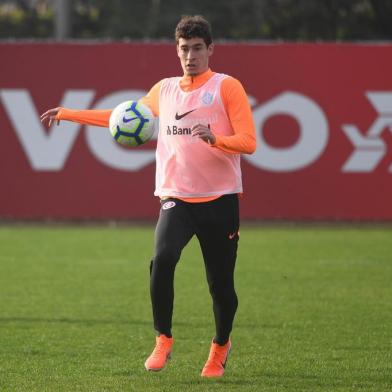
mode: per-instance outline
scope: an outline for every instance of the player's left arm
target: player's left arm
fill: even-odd
[[[228,77],[222,81],[221,90],[221,95],[224,106],[233,130],[233,134],[228,136],[215,134],[215,143],[211,145],[226,152],[233,153],[241,153],[252,154],[256,149],[256,140],[255,127],[253,118],[247,95],[241,83],[236,79],[232,77]]]

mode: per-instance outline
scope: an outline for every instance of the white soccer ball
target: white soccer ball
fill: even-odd
[[[134,147],[146,143],[153,136],[155,128],[154,124],[155,120],[153,113],[147,106],[138,101],[134,101],[130,100],[122,103],[115,107],[112,112],[109,121],[109,129],[114,139],[122,145]]]

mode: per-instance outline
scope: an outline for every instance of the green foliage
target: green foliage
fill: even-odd
[[[0,2],[0,38],[28,38],[32,37],[37,38],[46,38],[52,35],[54,25],[53,20],[54,15],[52,9],[39,10],[33,7],[26,7],[5,5]]]
[[[149,293],[149,262],[152,250],[153,228],[53,228],[16,226],[0,228],[0,391],[243,391],[390,391],[392,386],[392,345],[390,332],[392,328],[392,255],[391,229],[361,228],[272,228],[242,227],[236,277],[239,306],[232,337],[233,347],[224,378],[220,380],[203,380],[199,374],[207,357],[213,330],[212,312],[199,245],[193,240],[184,251],[176,272],[173,357],[165,371],[150,374],[144,370],[143,363],[153,347],[154,341]]]
[[[215,38],[222,39],[252,39],[317,40],[387,40],[392,38],[392,0],[223,0],[132,0],[72,0],[72,38],[151,39],[172,38],[174,27],[182,14],[202,14],[211,21]],[[40,38],[53,36],[53,7],[54,1],[47,0],[25,1],[0,1],[0,38],[13,38],[29,37]]]

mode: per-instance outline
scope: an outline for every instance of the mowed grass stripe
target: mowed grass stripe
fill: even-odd
[[[217,390],[270,391],[388,391],[392,389],[392,245],[390,228],[310,227],[242,227],[236,274],[236,285],[240,302],[232,338],[233,348],[224,378],[220,380],[203,380],[200,375],[214,331],[211,305],[198,242],[193,240],[184,251],[176,272],[176,287],[174,325],[175,344],[172,358],[166,370],[156,374],[146,372],[142,364],[153,347],[154,337],[149,296],[149,265],[153,249],[153,227],[104,228],[42,227],[3,227],[0,231],[0,391],[11,391],[213,391]]]

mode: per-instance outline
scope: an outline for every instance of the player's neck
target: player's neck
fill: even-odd
[[[210,68],[209,67],[204,70],[203,71],[196,74],[189,74],[185,73],[183,76],[183,79],[196,79],[202,77],[207,74],[211,72]]]
[[[208,80],[209,80],[214,73],[208,68],[207,70],[202,73],[195,75],[184,75],[181,80],[180,82],[180,86],[185,92],[191,91],[198,88],[202,85]]]

